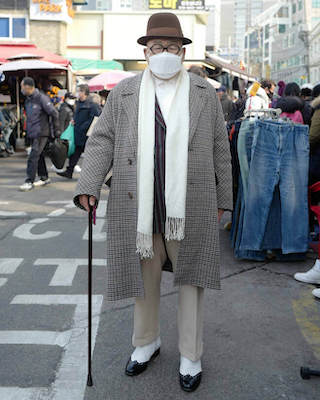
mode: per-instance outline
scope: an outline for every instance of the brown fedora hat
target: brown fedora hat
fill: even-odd
[[[184,45],[192,43],[190,39],[184,37],[182,31],[180,23],[178,18],[175,14],[171,13],[155,13],[150,17],[148,22],[146,36],[143,36],[138,39],[137,42],[142,45],[146,45],[147,41],[151,39],[158,38],[170,38],[181,39]]]

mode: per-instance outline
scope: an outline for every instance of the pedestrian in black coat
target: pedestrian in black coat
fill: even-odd
[[[24,184],[20,186],[20,191],[29,191],[35,186],[42,186],[50,183],[45,161],[44,150],[51,134],[51,127],[56,138],[60,136],[59,114],[47,96],[35,88],[35,83],[33,79],[29,77],[25,77],[21,83],[21,91],[24,96],[26,96],[25,107],[27,119],[27,136],[30,141],[31,147],[31,151],[28,158],[26,175],[27,177]],[[37,172],[40,179],[35,183],[35,179]]]
[[[97,104],[93,103],[89,96],[89,89],[88,85],[84,84],[79,86],[79,99],[77,103],[73,121],[72,122],[74,126],[74,135],[76,148],[74,153],[69,159],[69,165],[65,172],[59,173],[56,174],[66,178],[71,179],[73,174],[74,168],[79,160],[81,155],[84,150],[87,138],[86,134],[95,116],[99,116],[101,113],[101,108],[99,108]]]
[[[59,116],[60,128],[61,132],[64,132],[72,121],[74,116],[74,112],[75,98],[72,93],[68,92],[67,92],[64,97],[64,101],[61,105],[59,111]]]

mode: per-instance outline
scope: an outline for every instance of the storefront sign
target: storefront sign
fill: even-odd
[[[205,8],[205,0],[149,0],[149,9],[163,9],[184,10],[204,10]]]
[[[40,20],[59,21],[63,21],[68,23],[72,22],[72,19],[74,15],[72,0],[30,0],[30,20]]]

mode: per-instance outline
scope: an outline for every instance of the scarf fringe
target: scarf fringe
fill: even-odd
[[[165,239],[168,240],[176,240],[180,241],[184,239],[185,222],[185,218],[177,218],[169,217],[166,219],[165,228]]]
[[[152,235],[146,234],[140,233],[142,232],[137,232],[137,236],[136,245],[137,248],[136,253],[139,254],[141,259],[149,259],[153,258],[154,254],[153,249],[153,242]]]

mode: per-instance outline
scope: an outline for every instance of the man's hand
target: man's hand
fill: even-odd
[[[96,198],[93,196],[84,195],[80,195],[79,197],[79,201],[80,203],[85,209],[88,213],[90,211],[89,204],[93,207],[94,206],[96,202]]]
[[[219,224],[221,221],[221,219],[224,213],[224,209],[218,209],[218,220]]]
[[[70,123],[73,127],[75,124],[75,122],[73,118],[70,122]]]

